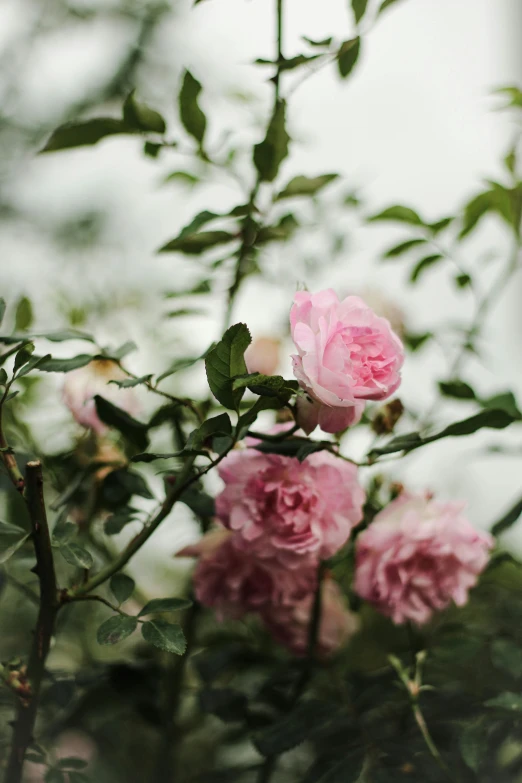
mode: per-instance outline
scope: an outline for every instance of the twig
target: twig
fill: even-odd
[[[23,493],[25,486],[25,482],[24,477],[18,466],[15,455],[10,448],[4,435],[2,418],[3,410],[3,406],[11,384],[7,384],[3,395],[0,401],[0,454],[5,467],[10,479],[19,493]]]
[[[44,501],[42,467],[40,461],[32,461],[27,464],[26,473],[26,500],[32,528],[32,536],[36,558],[35,570],[40,582],[39,612],[27,669],[27,675],[30,691],[26,699],[19,702],[13,730],[13,738],[10,756],[6,772],[5,783],[21,783],[25,754],[32,739],[46,659],[49,651],[58,607],[58,598],[53,557]]]
[[[65,593],[62,601],[59,607],[78,601],[95,601],[103,604],[113,611],[125,616],[130,616],[117,606],[101,596],[89,594],[90,595],[69,595]]]

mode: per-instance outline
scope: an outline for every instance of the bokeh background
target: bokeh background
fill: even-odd
[[[9,301],[30,297],[37,329],[55,328],[67,323],[93,331],[102,344],[134,339],[141,347],[128,361],[136,373],[161,371],[176,357],[200,353],[220,334],[227,277],[217,272],[215,291],[197,314],[173,319],[168,313],[185,303],[165,298],[166,292],[180,290],[202,275],[197,260],[155,252],[201,209],[224,211],[245,199],[252,174],[242,163],[241,153],[261,137],[272,94],[266,71],[252,61],[273,56],[274,11],[269,0],[205,0],[199,3],[129,0],[4,0],[0,5],[0,292]],[[433,220],[456,212],[486,178],[501,177],[502,159],[516,131],[512,116],[497,111],[500,101],[491,92],[501,85],[520,83],[522,4],[517,0],[404,0],[392,8],[366,36],[364,51],[353,77],[345,84],[330,67],[299,83],[291,97],[289,119],[294,152],[283,170],[285,181],[295,174],[341,173],[343,180],[309,217],[310,229],[292,243],[271,245],[263,259],[264,277],[251,276],[239,294],[233,320],[246,320],[254,335],[284,336],[290,299],[297,285],[388,297],[403,313],[409,329],[419,333],[454,320],[468,323],[474,310],[470,294],[457,290],[445,271],[436,269],[412,290],[403,266],[380,264],[381,251],[405,234],[394,227],[367,225],[364,217],[392,203],[406,203]],[[237,151],[237,181],[195,159],[187,145],[148,158],[136,137],[115,137],[89,148],[37,155],[55,126],[80,116],[117,116],[130,89],[167,117],[171,139],[179,137],[176,101],[181,70],[188,66],[204,86],[201,101],[209,119],[210,148],[232,145]],[[401,461],[392,474],[416,489],[427,485],[445,497],[466,499],[474,524],[488,527],[519,493],[520,463],[516,457],[485,453],[495,438],[490,434],[463,441],[444,441]],[[466,377],[488,395],[507,388],[522,394],[520,280],[516,278],[489,316],[482,359],[468,362]],[[302,34],[317,39],[333,34],[346,40],[354,31],[348,0],[287,0],[285,11],[285,56],[300,53]],[[446,376],[450,356],[436,342],[407,362],[401,394],[407,406],[428,411],[435,397],[435,381]],[[45,377],[43,408],[27,410],[39,438],[56,451],[73,442],[77,430],[68,412],[57,401],[61,379]],[[496,265],[483,262],[503,258],[509,251],[508,231],[490,217],[462,248],[466,263],[488,280]],[[187,517],[174,528],[159,533],[133,565],[152,581],[149,565],[196,534]],[[202,370],[183,376],[184,394],[202,388]],[[339,209],[339,191],[361,198],[361,209]],[[514,530],[506,543],[522,551],[522,541]],[[452,419],[452,404],[445,406],[442,423]],[[289,346],[285,344],[282,369],[288,369]],[[464,403],[455,403],[455,414],[467,411]]]

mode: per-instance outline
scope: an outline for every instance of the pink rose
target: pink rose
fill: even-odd
[[[196,598],[202,605],[213,608],[221,619],[225,617],[239,618],[248,612],[258,612],[269,605],[284,606],[292,606],[306,596],[314,593],[317,582],[317,561],[311,557],[302,557],[293,568],[283,564],[273,556],[262,557],[244,550],[236,535],[231,535],[216,546],[217,538],[213,540],[211,547],[202,546],[203,553],[195,570],[193,581]]]
[[[404,357],[402,344],[392,330],[388,321],[378,316],[358,296],[348,296],[341,303],[333,290],[329,289],[316,294],[305,292],[296,293],[290,315],[291,333],[298,353],[293,356],[294,373],[302,388],[317,402],[331,409],[341,408],[348,409],[361,404],[365,400],[381,400],[390,396],[400,385],[400,370]],[[341,417],[340,421],[329,421],[330,428],[345,423]],[[359,414],[353,411],[352,416],[355,421]]]
[[[261,453],[251,447],[231,452],[218,467],[226,488],[216,497],[216,513],[221,522],[232,531],[236,531],[246,550],[254,550],[261,554],[275,554],[281,559],[290,562],[297,557],[310,554],[322,559],[329,557],[339,550],[347,540],[353,527],[360,522],[365,494],[357,480],[357,468],[326,451],[313,453],[302,463],[297,458]]]
[[[94,397],[100,395],[133,416],[140,411],[134,389],[130,388],[121,389],[114,384],[109,384],[110,380],[122,380],[128,377],[115,362],[107,359],[95,359],[86,366],[67,373],[63,388],[63,400],[77,422],[84,427],[92,430],[98,435],[103,435],[108,431],[108,427],[98,417]]]
[[[357,539],[356,550],[355,591],[398,625],[410,620],[418,624],[426,623],[435,611],[442,610],[453,601],[460,607],[468,601],[468,590],[476,584],[478,576],[488,563],[490,550],[495,542],[489,534],[475,530],[462,513],[463,503],[442,503],[432,500],[426,495],[414,495],[403,493],[378,514],[370,525]]]
[[[255,339],[245,352],[245,361],[249,373],[258,373],[270,376],[276,372],[279,365],[280,341],[274,338],[266,337],[260,337]]]
[[[321,593],[321,614],[316,651],[319,656],[324,658],[333,654],[349,640],[359,629],[359,618],[347,608],[338,584],[332,578],[326,578],[323,582]],[[287,647],[296,655],[302,656],[307,653],[310,626],[315,595],[311,594],[292,606],[270,606],[263,610],[261,614],[267,628],[275,640]]]
[[[330,407],[322,404],[304,394],[298,394],[296,408],[296,421],[306,434],[310,434],[319,426],[324,432],[337,433],[359,422],[364,411],[365,402],[358,402],[354,405],[349,407]]]

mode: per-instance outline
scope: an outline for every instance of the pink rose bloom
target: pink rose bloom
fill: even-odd
[[[77,422],[84,427],[92,430],[98,435],[104,435],[109,429],[98,417],[94,397],[100,395],[133,416],[140,411],[134,388],[121,389],[114,384],[109,384],[110,380],[122,380],[128,377],[115,362],[107,359],[95,359],[86,366],[67,373],[63,388],[63,400]]]
[[[392,330],[388,321],[378,316],[358,296],[348,296],[341,303],[332,288],[315,294],[296,292],[290,315],[291,333],[298,353],[293,356],[294,373],[302,388],[317,402],[331,409],[348,409],[358,405],[360,410],[351,414],[354,420],[360,415],[361,400],[381,400],[390,396],[400,385],[400,371],[404,358],[402,343]],[[345,425],[346,418],[327,422],[330,429],[340,424]]]
[[[494,545],[493,538],[487,533],[475,530],[462,513],[463,503],[443,503],[432,500],[428,496],[403,493],[378,514],[368,528],[358,537],[356,547],[356,565],[354,586],[357,593],[398,624],[411,620],[419,625],[427,622],[435,611],[443,610],[453,601],[460,607],[468,601],[468,590],[476,584],[478,576],[489,562],[489,551]]]
[[[214,537],[210,548],[203,544],[201,557],[195,571],[193,581],[195,594],[198,601],[205,606],[214,608],[219,618],[229,617],[238,619],[248,612],[258,612],[269,605],[292,606],[306,596],[314,593],[317,582],[317,561],[311,557],[303,557],[293,568],[283,564],[274,556],[260,557],[238,546],[238,536],[230,535],[215,546],[218,540]]]
[[[354,406],[333,408],[322,404],[304,394],[299,394],[296,403],[296,421],[306,434],[310,434],[318,426],[325,432],[336,433],[356,424],[360,421],[365,407],[365,402],[357,402]]]
[[[219,472],[226,486],[216,499],[216,515],[226,528],[237,532],[246,550],[254,550],[261,555],[276,553],[277,557],[289,563],[297,557],[312,554],[317,558],[328,558],[340,549],[347,540],[353,527],[360,522],[365,494],[357,480],[357,468],[325,451],[313,453],[302,463],[296,458],[258,452],[252,447],[231,452],[220,465]]]
[[[326,658],[344,646],[359,629],[359,618],[347,608],[338,584],[332,578],[326,578],[323,583],[321,594],[321,616],[316,651],[319,657]],[[311,594],[290,607],[272,606],[262,611],[262,617],[267,628],[275,640],[287,647],[296,655],[301,656],[307,654],[309,632],[315,595]]]
[[[270,376],[276,372],[279,365],[280,341],[274,338],[266,337],[260,337],[255,339],[247,349],[244,356],[248,372],[251,373],[258,373]]]

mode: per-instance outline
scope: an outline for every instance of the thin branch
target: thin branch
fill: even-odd
[[[113,611],[125,616],[130,616],[116,605],[112,603],[103,597],[98,595],[71,595],[65,594],[61,604],[61,606],[75,602],[82,601],[95,601],[103,604]]]
[[[5,467],[11,481],[19,493],[23,493],[25,486],[25,482],[24,477],[18,466],[15,455],[9,446],[5,437],[3,430],[2,413],[3,415],[3,406],[11,384],[7,384],[2,398],[0,401],[0,454]]]
[[[42,468],[40,460],[27,463],[26,474],[26,499],[32,530],[32,537],[36,558],[36,571],[40,584],[40,593],[38,617],[27,668],[27,677],[30,690],[27,697],[19,702],[13,730],[13,738],[11,752],[6,771],[5,783],[21,783],[25,754],[32,739],[46,659],[50,648],[58,605],[58,597],[53,557],[44,501]]]

